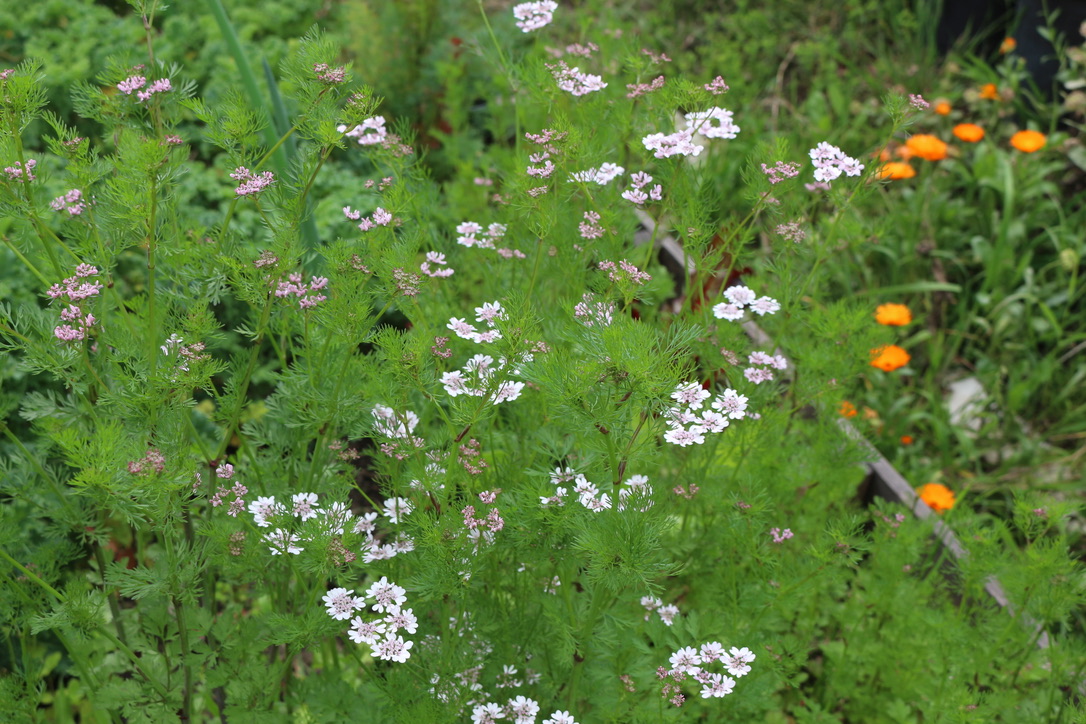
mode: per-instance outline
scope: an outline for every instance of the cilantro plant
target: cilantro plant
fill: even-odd
[[[182,67],[154,62],[155,24],[145,21],[146,62],[112,62],[100,77],[73,86],[73,108],[106,130],[85,138],[47,109],[39,62],[0,72],[0,187],[6,259],[19,266],[39,296],[0,311],[4,372],[26,383],[25,394],[4,396],[0,591],[5,642],[0,709],[6,719],[309,721],[489,722],[716,721],[734,717],[874,720],[891,710],[897,720],[1034,721],[1060,716],[1084,660],[1069,620],[1082,598],[1081,571],[1064,553],[1063,509],[1023,510],[1012,529],[950,509],[984,549],[947,580],[932,527],[885,506],[865,509],[858,493],[867,452],[840,432],[836,413],[872,354],[894,339],[863,304],[827,296],[822,269],[840,248],[859,242],[865,222],[854,206],[880,182],[863,149],[808,138],[798,151],[778,137],[746,139],[742,127],[752,104],[731,105],[725,78],[672,76],[668,56],[616,31],[566,45],[559,6],[544,0],[478,16],[476,51],[493,70],[482,126],[452,111],[439,179],[410,126],[390,117],[325,35],[313,30],[295,45],[273,85],[289,125],[265,141],[273,117],[242,92],[203,100]],[[198,142],[215,147],[215,188],[185,186]],[[367,174],[324,199],[320,179],[350,163]],[[891,134],[911,121],[918,101],[887,97]],[[983,592],[992,573],[1005,574],[1013,618]],[[927,611],[938,624],[924,650],[915,634]],[[31,124],[46,125],[44,149],[23,144]],[[1016,533],[1028,538],[1024,549],[1002,544]]]

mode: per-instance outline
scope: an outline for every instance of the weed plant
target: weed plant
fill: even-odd
[[[862,254],[871,223],[862,210],[892,193],[870,155],[923,116],[923,99],[885,95],[883,139],[855,149],[829,134],[788,140],[758,128],[754,104],[733,105],[725,77],[674,75],[665,52],[594,17],[544,2],[462,16],[467,51],[494,76],[488,84],[445,64],[440,164],[430,165],[412,124],[382,114],[382,103],[317,29],[291,45],[263,102],[251,66],[234,90],[204,99],[183,65],[156,62],[155,4],[136,3],[148,54],[138,65],[119,59],[72,87],[72,109],[103,132],[90,138],[50,110],[40,62],[0,71],[0,196],[7,258],[22,271],[0,318],[5,378],[0,543],[3,646],[0,710],[7,721],[316,721],[488,722],[827,721],[1074,721],[1086,652],[1074,619],[1083,599],[1082,568],[1066,554],[1071,503],[1021,493],[1008,520],[976,515],[964,504],[945,512],[971,553],[951,568],[931,525],[889,505],[862,506],[863,450],[841,433],[836,418],[863,378],[898,386],[902,368],[886,361],[902,331],[877,324],[870,298],[838,298],[830,270],[843,248]],[[668,236],[680,242],[689,270],[672,277],[659,252]],[[999,575],[1010,605],[1001,609],[985,588]],[[27,142],[33,124],[44,124],[42,148]],[[759,341],[754,320],[781,346]]]

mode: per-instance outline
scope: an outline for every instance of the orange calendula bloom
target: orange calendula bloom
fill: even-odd
[[[870,364],[875,367],[887,372],[891,372],[907,365],[911,358],[907,351],[896,345],[888,345],[872,350],[871,353],[873,358]]]
[[[1006,37],[1002,42],[998,51],[1002,54],[1006,54],[1012,52],[1016,49],[1017,45],[1015,38],[1011,37]]]
[[[928,161],[938,161],[947,158],[947,144],[931,134],[918,134],[910,137],[906,142],[906,147],[911,151],[913,155]]]
[[[880,324],[891,326],[903,326],[911,323],[912,319],[911,312],[907,306],[900,304],[890,303],[877,306],[876,312],[876,321]]]
[[[955,501],[955,493],[944,485],[937,483],[930,483],[924,485],[917,489],[918,496],[930,507],[937,512],[941,512],[953,508]]]
[[[980,90],[980,98],[988,100],[999,100],[1000,98],[996,84],[992,83],[987,83],[982,86]]]
[[[909,163],[903,162],[887,162],[878,170],[878,177],[886,179],[896,180],[912,178],[916,175],[916,171]]]
[[[952,107],[950,103],[946,101],[938,101],[934,104],[933,109],[934,113],[944,116],[948,115],[952,112]]]
[[[970,143],[976,143],[982,140],[985,136],[985,130],[976,124],[966,123],[955,125],[953,130],[953,134],[962,141]]]
[[[1032,153],[1038,151],[1046,145],[1046,136],[1039,132],[1031,130],[1023,130],[1015,133],[1010,140],[1010,144],[1016,149],[1024,153]]]
[[[909,435],[901,435],[900,440],[901,444],[907,446],[912,445],[914,441],[913,437]]]
[[[842,401],[842,402],[839,408],[839,414],[844,417],[849,418],[853,418],[859,413],[851,401]]]

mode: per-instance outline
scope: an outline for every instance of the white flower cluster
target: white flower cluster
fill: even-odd
[[[564,62],[558,61],[557,66],[549,66],[556,81],[559,89],[569,92],[574,96],[582,96],[592,92],[598,92],[609,85],[598,75],[581,73],[578,67],[569,68]]]
[[[373,656],[382,660],[404,663],[410,656],[410,650],[415,642],[406,640],[396,632],[402,629],[409,634],[416,634],[418,621],[412,609],[402,609],[407,600],[404,589],[382,576],[381,580],[373,583],[363,596],[353,596],[354,591],[343,588],[332,588],[322,599],[330,616],[337,620],[348,620],[356,611],[365,610],[369,601],[373,600],[371,610],[383,614],[381,619],[365,620],[359,615],[352,619],[348,635],[354,643],[370,645]]]
[[[562,483],[572,483],[573,492],[582,506],[596,513],[613,507],[613,499],[609,493],[601,493],[596,485],[588,480],[583,474],[575,473],[571,468],[556,468],[550,475],[551,482],[556,485],[555,495],[549,497],[540,495],[540,503],[542,507],[563,506],[570,491]],[[628,478],[618,490],[618,510],[625,511],[628,504],[638,512],[646,511],[654,504],[651,498],[652,492],[648,477],[643,475],[635,475]]]
[[[491,403],[497,404],[518,399],[526,383],[508,380],[498,383],[496,390],[491,389],[493,380],[498,373],[510,367],[504,357],[500,358],[496,366],[493,358],[487,355],[475,355],[462,369],[444,373],[440,381],[448,394],[454,398],[462,394],[481,397],[492,395]],[[509,370],[515,374],[516,368]]]
[[[611,181],[625,172],[624,168],[612,163],[604,163],[598,168],[590,168],[583,171],[575,172],[570,175],[568,181],[572,183],[595,183],[602,186],[606,185]]]
[[[586,327],[591,327],[595,326],[606,327],[611,325],[616,307],[613,303],[602,301],[597,301],[595,295],[586,292],[582,296],[582,301],[577,303],[574,308],[574,317]]]
[[[405,439],[410,437],[419,421],[418,416],[413,412],[408,410],[401,414],[396,413],[393,409],[382,405],[376,405],[371,413],[375,419],[374,430],[385,437]]]
[[[504,707],[493,702],[477,705],[473,708],[471,720],[472,724],[494,724],[497,720],[507,718],[514,724],[535,724],[540,708],[536,701],[523,696],[508,699]],[[547,718],[541,724],[577,724],[573,716],[567,711],[555,711]]]
[[[708,138],[734,139],[741,130],[733,121],[733,113],[723,108],[714,107],[704,111],[694,112],[685,114],[688,131],[698,133]]]
[[[318,504],[318,494],[310,492],[293,494],[289,505],[279,501],[273,496],[260,497],[249,503],[248,510],[259,528],[277,527],[263,537],[273,555],[291,554],[298,555],[305,550],[298,544],[314,540],[319,537],[342,536],[349,525],[353,534],[362,534],[366,537],[361,547],[365,562],[387,559],[414,550],[413,540],[404,534],[391,544],[382,544],[375,536],[377,513],[371,512],[355,517],[346,504],[337,502],[322,508]],[[383,515],[394,525],[413,510],[413,504],[405,498],[390,498],[383,503]],[[303,527],[298,526],[311,520],[316,522]],[[348,560],[353,560],[353,554],[347,554]]]
[[[649,596],[645,596],[640,599],[641,605],[646,609],[645,620],[648,621],[654,611],[658,614],[663,623],[668,626],[673,625],[675,619],[680,613],[678,607],[673,604],[664,605],[661,599]]]
[[[851,177],[859,176],[865,167],[854,158],[845,155],[840,149],[825,142],[822,142],[808,152],[815,168],[814,177],[817,182],[829,183],[844,174]]]
[[[702,410],[704,403],[713,395],[696,382],[680,383],[670,397],[680,404],[671,408],[664,414],[670,428],[664,436],[665,441],[684,447],[694,444],[703,444],[707,433],[719,433],[729,426],[731,420],[739,420],[749,415],[746,410],[748,398],[739,394],[733,389],[726,389],[710,403],[710,409]]]
[[[476,343],[489,343],[502,338],[502,334],[497,327],[497,322],[508,319],[499,301],[491,303],[484,303],[482,307],[475,307],[475,321],[481,324],[485,323],[488,328],[485,332],[480,333],[476,327],[462,318],[451,317],[446,327],[453,331],[459,338],[471,340]]]
[[[756,293],[747,287],[738,285],[729,288],[723,292],[728,303],[720,303],[714,306],[712,310],[715,317],[729,321],[736,321],[743,318],[745,307],[749,309],[760,316],[768,314],[773,314],[780,310],[780,305],[778,301],[767,296],[757,297]]]
[[[647,193],[642,189],[653,181],[653,177],[645,172],[637,172],[631,175],[630,188],[622,192],[622,198],[637,205],[641,205],[649,200],[662,201],[662,184],[655,184]]]
[[[513,7],[513,13],[516,20],[516,26],[526,33],[537,30],[553,22],[553,14],[557,7],[557,3],[553,0],[538,0],[538,1],[522,3]]]
[[[693,142],[693,132],[687,129],[670,134],[656,133],[643,137],[642,142],[646,149],[654,151],[655,158],[666,158],[676,155],[691,156],[699,156],[704,147]]]
[[[360,145],[376,145],[384,142],[388,136],[385,117],[376,116],[364,119],[362,123],[349,130],[346,125],[337,125],[337,130],[351,138],[355,138]]]
[[[723,646],[716,641],[701,645],[700,650],[693,647],[684,647],[672,654],[669,660],[671,666],[661,678],[669,677],[679,683],[689,676],[702,685],[701,698],[720,698],[732,693],[736,682],[732,677],[740,678],[751,671],[749,664],[757,657],[747,648],[732,647],[729,652],[725,652]],[[704,667],[718,660],[730,676],[717,672],[710,672]],[[669,683],[665,685],[665,692],[670,694],[669,689],[679,690],[677,685]]]

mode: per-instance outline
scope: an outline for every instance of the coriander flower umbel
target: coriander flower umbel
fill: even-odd
[[[322,599],[327,607],[329,616],[337,620],[345,620],[351,617],[355,611],[365,607],[365,602],[363,598],[353,596],[353,590],[342,588],[335,588],[328,591]]]
[[[258,175],[241,165],[229,176],[240,183],[235,190],[235,194],[239,197],[248,196],[254,196],[260,193],[273,183],[275,182],[274,174],[270,171],[266,171]]]
[[[526,33],[534,31],[546,26],[553,21],[553,14],[557,7],[557,3],[552,0],[541,0],[534,2],[527,2],[514,6],[513,13],[516,20],[516,26]]]
[[[701,670],[700,666],[703,662],[697,650],[692,647],[685,647],[670,656],[669,660],[672,666],[672,670],[682,673],[696,674]]]
[[[360,145],[377,145],[385,141],[388,135],[385,125],[386,121],[381,115],[365,119],[358,125],[348,131],[346,125],[337,126],[337,130],[348,137],[355,138]]]
[[[316,493],[309,492],[296,494],[292,496],[292,513],[303,521],[318,517],[320,510],[316,505],[318,497]]]
[[[365,594],[367,598],[371,597],[376,600],[371,609],[378,612],[383,612],[394,607],[399,608],[406,600],[405,589],[389,581],[385,575],[380,580],[372,584]]]
[[[723,108],[714,107],[704,111],[695,112],[684,114],[687,121],[687,131],[696,132],[708,138],[734,139],[741,130],[733,121],[733,113]]]
[[[601,76],[581,73],[578,67],[570,68],[562,61],[558,61],[555,65],[546,65],[557,82],[558,88],[566,91],[575,96],[582,96],[592,92],[599,91],[607,87],[607,83],[603,82]]]
[[[476,705],[473,709],[471,718],[472,724],[493,724],[499,719],[504,718],[504,712],[498,704],[492,702],[490,703]]]
[[[558,710],[552,713],[549,718],[545,719],[541,724],[577,724],[577,723],[573,716],[567,711]]]
[[[377,643],[385,632],[386,626],[383,621],[365,621],[360,617],[356,617],[351,620],[352,627],[348,631],[348,636],[356,643],[373,645]]]
[[[536,716],[540,708],[537,702],[529,698],[522,696],[518,696],[508,700],[507,705],[514,720],[515,724],[534,724]]]
[[[405,663],[410,656],[409,650],[413,645],[414,641],[406,641],[398,635],[388,634],[386,638],[375,644],[371,644],[371,651],[374,656],[383,660],[392,661],[399,663]]]
[[[845,155],[840,149],[825,142],[820,142],[814,149],[809,150],[809,155],[815,168],[814,175],[816,182],[828,183],[836,179],[843,173],[849,177],[859,176],[864,169],[864,165],[859,163],[856,159]]]
[[[742,677],[751,671],[749,664],[755,660],[756,655],[745,647],[741,648],[733,647],[729,650],[729,654],[723,657],[724,664],[730,674],[737,677]]]
[[[685,404],[691,409],[700,409],[707,398],[711,397],[711,393],[702,388],[701,384],[694,382],[688,383],[680,383],[670,397],[681,404]]]
[[[699,156],[704,147],[692,142],[693,133],[689,128],[667,135],[661,133],[651,134],[643,138],[642,142],[646,149],[654,151],[655,158],[666,158],[676,155],[691,156]]]
[[[703,685],[701,692],[702,698],[721,698],[733,692],[735,681],[731,678],[719,673],[708,673],[707,677],[702,681]]]

